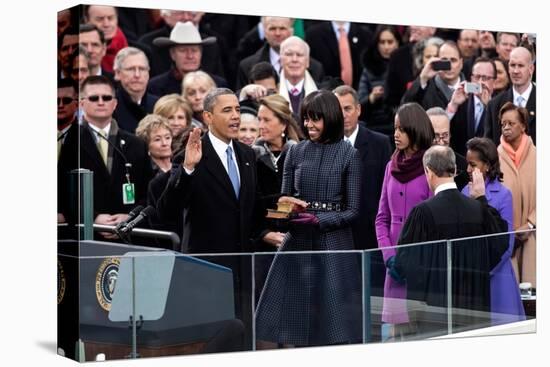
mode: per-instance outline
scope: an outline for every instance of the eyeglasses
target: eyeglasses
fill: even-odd
[[[67,105],[71,103],[75,100],[73,97],[57,97],[57,103],[58,105],[62,104],[63,105]]]
[[[447,132],[440,134],[436,133],[434,139],[434,141],[444,141],[449,139],[450,135],[448,132]]]
[[[474,81],[489,81],[495,79],[493,76],[482,75],[478,74],[471,74],[471,80]]]
[[[91,95],[87,97],[86,98],[91,102],[98,102],[100,98],[105,102],[109,102],[113,100],[114,98],[114,96],[110,95]]]

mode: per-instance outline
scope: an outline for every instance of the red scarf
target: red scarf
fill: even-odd
[[[422,158],[424,154],[425,150],[420,150],[414,153],[411,157],[407,158],[402,150],[396,150],[392,156],[391,161],[391,172],[392,176],[402,183],[406,183],[423,174],[424,174],[424,170],[422,162]]]
[[[101,65],[102,70],[112,73],[113,71],[113,65],[115,57],[118,51],[123,48],[128,47],[128,43],[125,36],[118,26],[116,32],[112,40],[108,44],[107,48],[106,53],[102,60]]]

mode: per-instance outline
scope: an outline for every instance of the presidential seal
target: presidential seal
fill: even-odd
[[[57,304],[59,305],[62,301],[64,297],[66,289],[66,280],[64,272],[63,267],[60,261],[58,259],[57,266]]]
[[[95,286],[97,299],[101,307],[106,311],[110,311],[112,299],[112,296],[115,290],[118,274],[120,262],[120,258],[106,258],[100,265],[97,272]]]

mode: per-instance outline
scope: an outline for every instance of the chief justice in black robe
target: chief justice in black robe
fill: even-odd
[[[468,198],[461,194],[453,180],[456,169],[454,152],[447,147],[433,146],[424,155],[423,162],[428,182],[435,195],[412,209],[401,232],[398,245],[478,236],[507,231],[507,224],[500,216],[497,210],[489,206],[484,195],[484,182],[480,172],[476,169],[471,189],[476,199]],[[452,241],[452,307],[461,309],[461,316],[470,311],[490,311],[490,272],[498,263],[508,244],[508,235],[496,236]],[[405,246],[398,249],[392,274],[407,284],[408,299],[422,301],[431,306],[447,307],[447,247],[445,241],[439,241],[431,244],[415,246]],[[475,321],[466,319],[466,325]]]

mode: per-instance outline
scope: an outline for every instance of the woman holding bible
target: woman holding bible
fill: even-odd
[[[256,309],[256,332],[259,347],[266,349],[277,345],[290,346],[304,346],[342,344],[361,342],[361,277],[359,255],[351,253],[339,253],[334,251],[354,249],[350,224],[358,214],[360,185],[360,161],[357,151],[348,143],[343,140],[343,114],[336,96],[329,91],[316,91],[307,96],[302,103],[300,111],[306,140],[290,147],[284,165],[281,203],[290,203],[294,208],[286,235],[271,267]]]

